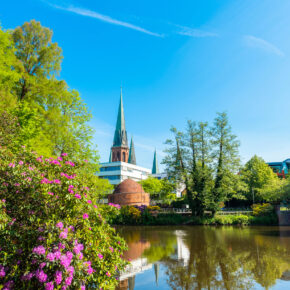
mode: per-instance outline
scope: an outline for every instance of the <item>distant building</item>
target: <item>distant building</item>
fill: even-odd
[[[147,177],[151,174],[151,170],[143,167],[128,163],[119,161],[120,162],[113,162],[101,163],[100,172],[98,172],[98,177],[108,179],[111,184],[116,185],[129,178],[137,182],[149,178]]]
[[[111,184],[116,185],[129,178],[137,182],[148,178],[152,170],[136,165],[136,159],[133,138],[131,138],[130,149],[128,145],[127,130],[126,132],[124,110],[123,105],[122,90],[121,88],[120,101],[116,125],[113,142],[110,153],[109,162],[101,163],[100,166],[100,171],[97,175],[101,178],[108,179]]]
[[[131,138],[130,147],[128,145],[128,140],[126,128],[125,123],[125,119],[123,103],[122,89],[121,89],[117,120],[114,134],[113,145],[110,151],[109,162],[105,162],[100,164],[100,170],[97,174],[100,178],[107,179],[113,185],[117,185],[127,179],[130,179],[137,182],[146,179],[151,176],[160,180],[168,177],[166,173],[160,173],[158,163],[157,157],[157,153],[156,148],[154,153],[152,169],[145,168],[137,165],[133,138]],[[177,197],[181,197],[185,187],[183,184],[179,184],[176,189],[176,193]]]
[[[284,178],[285,178],[288,173],[290,169],[290,159],[287,159],[281,162],[271,162],[267,163],[279,177]]]

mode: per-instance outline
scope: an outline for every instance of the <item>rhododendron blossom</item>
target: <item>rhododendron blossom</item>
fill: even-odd
[[[56,271],[55,276],[55,281],[57,285],[60,285],[62,281],[62,272],[60,271]]]
[[[45,253],[45,248],[41,245],[37,247],[36,246],[33,250],[33,254],[34,253],[38,255],[44,255]]]
[[[60,228],[61,230],[64,226],[62,222],[58,222],[56,225],[56,227]]]
[[[67,233],[68,232],[64,231],[60,233],[59,238],[62,239],[66,239],[67,237]]]
[[[4,267],[1,265],[0,266],[0,277],[3,277],[1,278],[5,277],[6,274],[5,271]]]

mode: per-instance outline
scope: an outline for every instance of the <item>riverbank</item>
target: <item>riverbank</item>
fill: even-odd
[[[161,225],[159,226],[168,225],[245,225],[268,225],[274,226],[279,224],[277,215],[274,210],[268,211],[255,211],[245,214],[238,212],[225,213],[227,212],[218,213],[213,217],[206,215],[202,217],[193,217],[191,213],[161,212],[159,207],[153,206],[148,207],[126,206],[121,207],[113,204],[110,205],[104,205],[99,207],[100,211],[104,213],[103,215],[108,223],[112,225],[133,225],[148,226]]]
[[[194,217],[186,215],[177,214],[171,213],[173,214],[159,214],[156,216],[147,216],[143,218],[136,220],[133,219],[125,221],[121,219],[114,219],[113,224],[116,225],[138,225],[149,226],[156,225],[160,226],[165,225],[214,225],[212,226],[221,225],[241,225],[245,226],[250,225],[260,225],[273,226],[278,225],[278,219],[276,215],[272,214],[268,216],[258,216],[236,215],[232,215],[209,217]]]

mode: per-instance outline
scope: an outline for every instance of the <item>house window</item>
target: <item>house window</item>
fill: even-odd
[[[126,155],[125,152],[123,152],[123,160],[125,163],[125,159]]]

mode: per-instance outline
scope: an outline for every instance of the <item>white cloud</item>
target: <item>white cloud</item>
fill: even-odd
[[[255,48],[258,48],[273,54],[275,54],[279,56],[284,56],[284,53],[277,47],[269,42],[265,41],[264,39],[258,38],[254,36],[250,35],[246,35],[245,37],[244,35],[244,41],[247,46]]]
[[[78,7],[71,5],[65,6],[61,6],[50,3],[49,3],[51,6],[57,9],[63,10],[80,15],[97,19],[101,21],[109,23],[115,25],[121,26],[141,32],[150,35],[157,37],[163,37],[163,35],[153,32],[139,26],[126,22],[118,20],[106,15],[91,10]]]
[[[184,26],[176,25],[178,27],[182,30],[176,33],[182,35],[196,38],[213,37],[218,37],[219,35],[217,33],[205,31],[204,30],[196,29]]]

